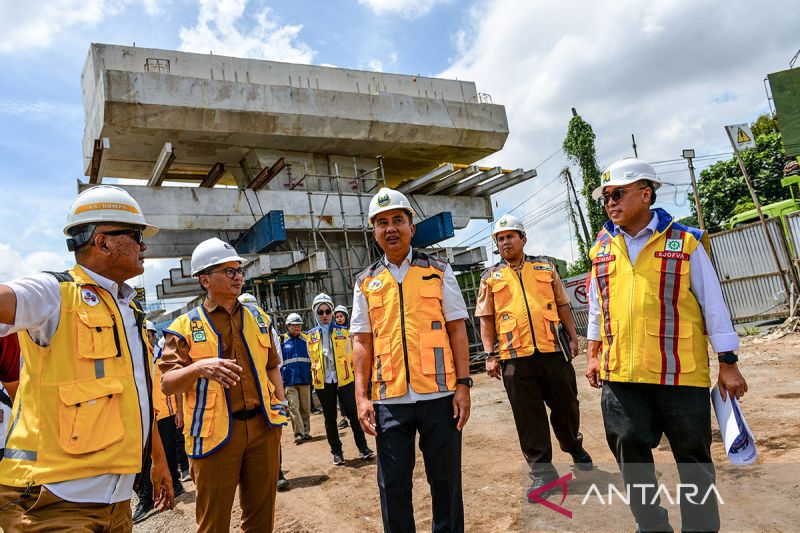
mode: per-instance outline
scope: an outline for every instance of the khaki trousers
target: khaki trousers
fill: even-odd
[[[20,498],[26,491],[22,488],[0,485],[0,530],[9,533],[68,532],[80,532],[128,533],[132,531],[131,507],[130,500],[109,504],[76,503],[63,500],[42,486],[30,487],[27,498]]]
[[[190,460],[191,475],[196,487],[196,521],[199,533],[229,533],[232,507],[237,486],[242,514],[241,532],[269,532],[273,530],[275,502],[279,468],[281,428],[268,426],[261,415],[245,421],[233,420],[231,434],[227,442],[220,448],[207,457]]]
[[[289,405],[289,413],[291,420],[294,435],[310,433],[310,414],[311,404],[310,385],[293,385],[285,387],[285,392]]]

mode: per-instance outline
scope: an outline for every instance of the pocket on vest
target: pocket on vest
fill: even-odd
[[[391,337],[387,336],[384,337],[374,337],[373,342],[374,361],[373,365],[372,378],[373,382],[382,382],[391,381],[393,378],[392,353],[391,344]]]
[[[85,358],[94,359],[110,358],[119,355],[114,335],[114,321],[111,315],[100,311],[77,311],[78,320],[75,321],[76,327],[77,350],[79,355]]]
[[[497,324],[497,330],[498,346],[499,350],[509,351],[512,349],[518,349],[521,345],[520,335],[518,325],[514,317],[510,316],[508,319],[502,320]]]
[[[125,432],[121,417],[120,406],[123,385],[118,379],[110,377],[75,383],[66,383],[58,385],[59,399],[58,413],[59,417],[59,444],[64,451],[71,454],[82,454],[94,452],[105,448],[121,440]]]
[[[506,281],[504,280],[497,280],[492,283],[491,288],[493,295],[495,309],[508,309],[512,302],[511,291]]]
[[[449,338],[445,329],[440,330],[424,331],[420,333],[419,337],[420,341],[420,351],[422,372],[426,375],[433,375],[451,373],[455,372],[454,363],[449,344]]]
[[[556,309],[546,309],[542,309],[545,334],[545,338],[550,341],[555,341],[557,328],[560,321],[558,313]]]
[[[189,413],[191,417],[189,421],[189,434],[193,437],[207,437],[211,435],[214,428],[214,415],[217,398],[217,391],[213,390],[205,389],[204,392],[192,394],[187,396],[187,405]]]
[[[644,366],[650,372],[667,374],[690,373],[696,370],[696,364],[693,347],[693,334],[691,321],[663,321],[659,319],[645,319],[645,328],[646,332]]]

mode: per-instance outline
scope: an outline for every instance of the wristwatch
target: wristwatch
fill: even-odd
[[[736,353],[732,351],[726,351],[718,354],[718,360],[720,363],[733,364],[737,363],[738,357]]]
[[[464,377],[466,378],[461,378],[457,379],[456,383],[458,384],[465,385],[470,389],[473,385],[473,379],[470,377]]]

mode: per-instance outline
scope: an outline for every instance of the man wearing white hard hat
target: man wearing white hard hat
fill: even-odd
[[[664,209],[652,208],[661,182],[651,165],[639,159],[627,158],[614,163],[602,174],[601,185],[594,190],[593,197],[601,202],[610,219],[590,250],[592,266],[589,299],[587,379],[592,387],[602,387],[601,404],[607,440],[627,487],[645,487],[634,491],[629,504],[640,531],[672,531],[666,509],[661,507],[652,451],[666,435],[678,467],[681,482],[700,494],[706,494],[716,479],[710,451],[711,441],[708,340],[719,357],[718,385],[722,396],[742,397],[748,387],[737,366],[738,335],[734,332],[718,279],[708,256],[708,236],[701,230],[680,224]],[[718,531],[720,526],[717,500],[712,496],[697,503],[684,493],[680,499],[682,531]]]
[[[383,187],[371,200],[368,213],[374,236],[385,255],[361,273],[355,283],[350,332],[354,334],[354,359],[359,420],[365,432],[376,436],[378,455],[378,481],[384,530],[388,532],[415,531],[415,524],[412,500],[412,480],[415,462],[415,441],[417,433],[432,497],[432,530],[439,532],[464,532],[464,517],[461,478],[461,430],[470,418],[470,388],[468,344],[465,321],[468,315],[465,303],[452,269],[447,263],[412,249],[414,210],[405,194]],[[368,383],[372,380],[372,395],[368,398]]]
[[[281,382],[278,355],[271,331],[272,325],[266,313],[258,305],[240,303],[238,299],[244,282],[241,258],[231,245],[217,238],[211,238],[199,244],[192,253],[191,268],[206,296],[202,304],[177,318],[164,332],[166,340],[159,367],[163,374],[161,384],[164,394],[184,394],[184,432],[192,477],[197,488],[195,514],[199,532],[229,531],[233,501],[238,486],[242,512],[241,531],[272,531],[279,466],[281,427],[286,424],[283,387]]]
[[[158,431],[154,429],[150,366],[151,350],[146,340],[144,312],[134,298],[135,290],[124,282],[144,272],[145,237],[154,235],[159,229],[147,223],[137,202],[124,190],[103,184],[86,190],[73,201],[64,230],[69,250],[74,252],[77,264],[66,272],[34,274],[0,285],[0,336],[25,331],[19,336],[24,360],[0,473],[0,528],[6,531],[53,530],[132,531],[130,498],[146,457],[151,455],[153,466],[148,474],[156,491],[155,504],[162,508],[173,506],[172,484]]]
[[[570,455],[579,470],[593,469],[592,459],[583,447],[579,425],[580,417],[575,370],[571,360],[578,355],[578,341],[568,296],[552,261],[547,257],[526,255],[524,250],[527,240],[525,228],[517,217],[506,213],[495,223],[492,235],[503,259],[482,273],[475,313],[481,320],[481,334],[486,357],[486,368],[489,376],[502,380],[508,396],[523,454],[528,464],[533,482],[526,492],[527,500],[535,504],[560,489],[544,487],[560,477],[552,463],[553,456],[547,408],[550,408],[550,422],[562,450]]]
[[[310,389],[312,381],[311,368],[311,359],[308,351],[307,338],[302,332],[303,321],[299,314],[291,313],[286,320],[287,333],[281,336],[282,349],[285,356],[281,370],[284,385],[289,406],[289,413],[292,424],[295,444],[300,444],[311,439],[310,430],[310,420],[311,398]]]

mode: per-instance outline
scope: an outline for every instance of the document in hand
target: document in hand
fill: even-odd
[[[731,463],[738,465],[746,465],[754,463],[757,457],[757,452],[753,435],[744,418],[736,399],[728,393],[727,400],[723,401],[717,385],[711,391],[712,401],[724,443],[726,452]]]

